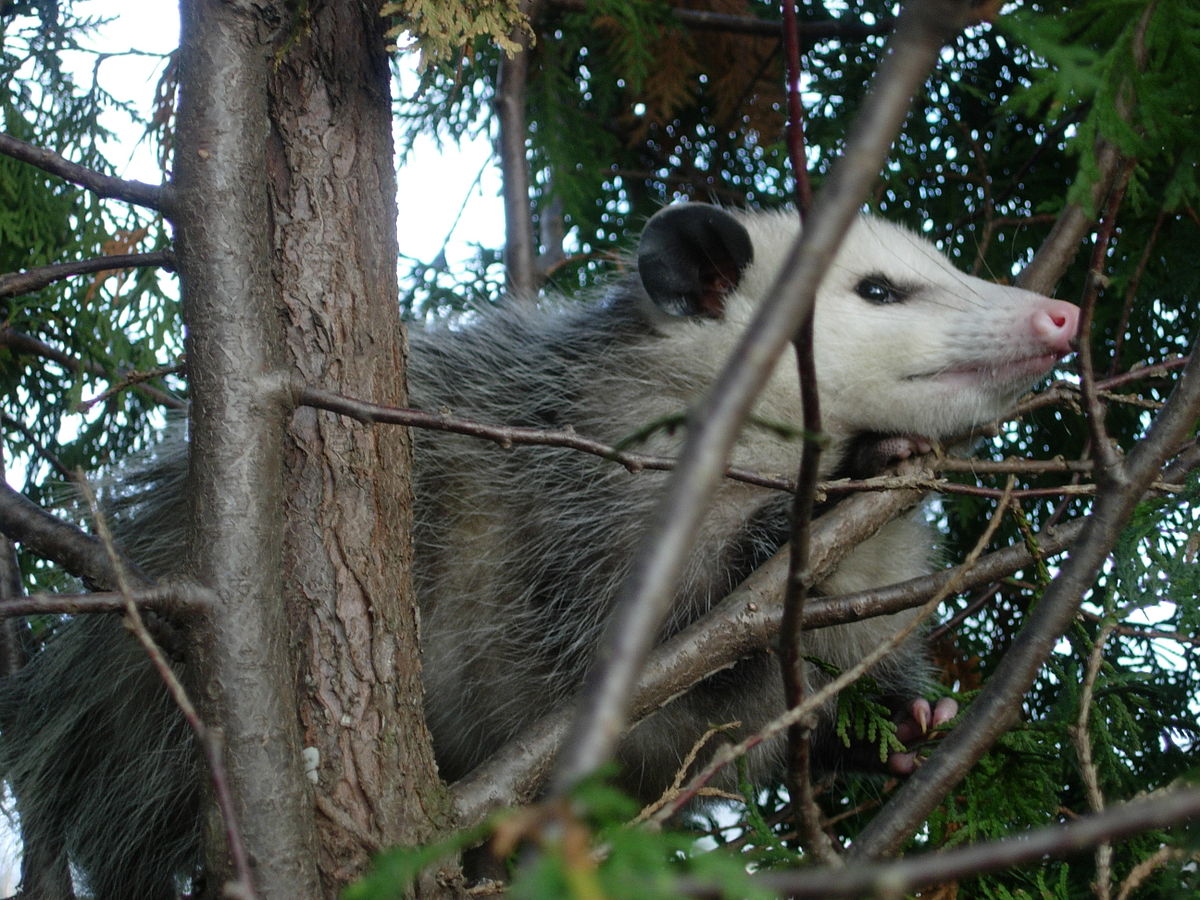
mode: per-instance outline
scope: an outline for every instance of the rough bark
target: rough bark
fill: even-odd
[[[266,897],[333,897],[382,846],[428,839],[441,810],[440,787],[422,717],[415,612],[409,580],[410,439],[401,429],[379,429],[307,407],[294,413],[286,385],[300,379],[388,404],[403,405],[405,351],[396,298],[395,193],[387,64],[379,20],[371,6],[336,0],[295,19],[292,3],[184,2],[182,101],[177,169],[179,249],[194,396],[193,477],[196,494],[196,574],[221,597],[199,636],[206,718],[224,728],[230,775],[259,892]],[[318,752],[315,787],[301,772],[301,747]],[[214,838],[208,861],[220,876],[220,853]]]
[[[298,681],[305,746],[318,749],[318,867],[326,895],[361,871],[380,847],[426,840],[443,801],[422,714],[416,615],[411,586],[411,442],[408,430],[373,426],[305,406],[294,413],[285,445],[285,594],[299,656]],[[288,369],[304,381],[388,405],[407,405],[403,373],[406,352],[397,300],[396,201],[388,65],[379,17],[371,7],[344,0],[321,6],[283,45],[269,87],[271,128],[267,167],[272,208],[274,277],[285,325]]]

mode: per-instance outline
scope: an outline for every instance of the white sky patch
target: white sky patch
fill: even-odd
[[[475,135],[458,144],[422,136],[417,141],[403,168],[398,171],[398,245],[402,255],[431,263],[444,250],[450,267],[464,266],[474,259],[473,245],[503,246],[504,232],[500,173],[487,135]],[[167,57],[179,44],[178,6],[170,2],[145,3],[134,0],[80,0],[75,9],[80,16],[110,20],[80,42],[85,46],[107,55],[102,60],[85,53],[72,54],[68,62],[82,85],[90,85],[93,68],[100,85],[113,96],[132,104],[145,115],[149,112]],[[163,177],[152,145],[122,111],[110,109],[101,120],[115,135],[101,146],[119,177],[159,184]],[[416,90],[416,53],[402,57],[399,91]]]

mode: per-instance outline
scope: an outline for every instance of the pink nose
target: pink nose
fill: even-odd
[[[1044,342],[1047,347],[1060,355],[1066,355],[1072,351],[1071,343],[1074,339],[1078,328],[1079,310],[1075,305],[1061,300],[1047,299],[1033,312],[1030,324],[1035,337]]]

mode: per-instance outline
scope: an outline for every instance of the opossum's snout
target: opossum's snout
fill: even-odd
[[[1075,305],[1061,300],[1047,299],[1034,310],[1028,321],[1033,338],[1059,357],[1069,354],[1073,349],[1072,345],[1078,328],[1079,310]]]

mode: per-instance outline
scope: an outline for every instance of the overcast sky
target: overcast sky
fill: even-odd
[[[464,201],[468,204],[448,247],[447,258],[451,265],[469,260],[468,245],[473,242],[499,247],[503,240],[503,220],[498,169],[489,163],[491,148],[487,139],[477,139],[461,147],[436,148],[432,140],[423,139],[398,175],[400,207],[420,211],[420,218],[411,215],[398,219],[399,245],[402,253],[430,262],[439,252]],[[111,22],[85,40],[85,44],[105,52],[126,54],[129,50],[165,55],[177,46],[179,22],[176,4],[168,0],[89,0],[74,4],[77,15],[111,18]],[[98,76],[104,89],[144,110],[149,109],[164,62],[160,56],[130,54],[106,58],[98,68]],[[104,123],[118,135],[106,152],[120,176],[150,182],[162,180],[153,153],[124,116],[113,112]],[[77,63],[78,77],[87,84],[95,59],[81,54]],[[412,90],[417,83],[410,64],[399,90]],[[474,186],[481,169],[485,169],[481,182]]]

